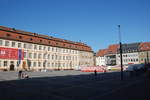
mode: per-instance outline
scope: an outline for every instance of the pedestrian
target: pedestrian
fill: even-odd
[[[96,78],[97,75],[97,71],[95,69],[94,74]]]
[[[103,68],[103,72],[106,73],[106,68]]]
[[[29,77],[27,73],[24,73],[24,78],[26,79],[30,78]]]
[[[21,79],[22,77],[22,70],[19,70],[18,75],[18,79]]]

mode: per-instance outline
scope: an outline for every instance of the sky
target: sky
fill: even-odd
[[[119,44],[119,38],[118,25],[120,25],[121,38],[121,42],[123,43],[146,42],[150,42],[150,0],[0,0],[0,26],[4,26],[26,31],[36,33],[47,35],[55,37],[69,40],[77,42],[82,42],[92,47],[92,50],[96,52],[100,49],[106,49],[109,45],[114,44]]]

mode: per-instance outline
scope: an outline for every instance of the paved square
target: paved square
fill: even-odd
[[[131,84],[138,82],[138,80],[134,79],[135,78],[129,79],[127,78],[122,81],[120,81],[120,73],[116,72],[112,73],[99,73],[95,78],[94,73],[89,72],[71,71],[53,71],[51,72],[28,72],[28,73],[30,77],[29,79],[24,79],[18,80],[17,77],[18,73],[16,72],[0,72],[0,96],[1,100],[42,100],[40,99],[47,100],[93,100],[98,97],[104,96],[116,90]]]

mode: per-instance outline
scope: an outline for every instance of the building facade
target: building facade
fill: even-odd
[[[123,65],[134,64],[150,63],[150,42],[142,42],[138,43],[134,43],[122,44],[122,61]],[[119,45],[115,44],[117,45],[110,45],[106,50],[105,48],[106,53],[102,52],[104,50],[99,50],[97,53],[96,60],[96,64],[99,65],[120,65],[120,50]]]
[[[122,44],[122,61],[123,65],[132,64],[139,64],[139,53],[138,55],[139,51],[139,47],[140,43],[130,43],[128,44]],[[117,59],[117,65],[120,65],[120,52],[118,48]]]
[[[117,51],[119,47],[119,45],[117,44],[113,44],[111,45],[106,49],[102,49],[97,52],[96,57],[96,65],[116,65],[117,61],[116,60],[117,55]]]
[[[96,64],[97,66],[101,66],[104,65],[105,67],[106,63],[106,58],[105,54],[107,53],[107,49],[103,49],[99,50],[96,54]]]
[[[118,44],[114,44],[112,45],[111,45],[108,47],[107,52],[105,56],[106,56],[106,65],[116,65],[117,63],[117,51],[119,47],[119,45]]]
[[[150,42],[143,42],[145,43],[141,43],[139,47],[140,52],[139,53],[139,62],[144,64],[145,63],[150,63]]]
[[[87,45],[83,43],[79,42],[75,42],[67,40],[52,37],[35,33],[27,32],[6,27],[0,26],[0,69],[13,70],[25,69],[30,70],[34,70],[51,69],[55,69],[59,70],[64,69],[62,70],[69,69],[73,69],[75,65],[76,66],[86,65],[89,66],[93,65],[93,52],[91,48]]]

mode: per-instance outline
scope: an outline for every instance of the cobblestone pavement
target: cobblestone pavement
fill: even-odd
[[[40,99],[47,100],[98,100],[102,99],[103,100],[108,99],[110,100],[112,98],[116,99],[117,95],[121,98],[122,97],[128,97],[125,92],[121,92],[127,88],[126,92],[130,93],[129,87],[139,87],[138,85],[145,83],[145,78],[142,77],[144,76],[133,77],[129,77],[127,73],[124,73],[124,79],[122,82],[120,79],[120,74],[119,72],[109,73],[100,73],[96,76],[95,77],[93,73],[82,72],[78,71],[53,71],[51,72],[29,72],[27,73],[31,76],[30,77],[29,79],[24,79],[18,80],[17,77],[17,72],[0,72],[0,96],[1,100],[42,100]],[[118,94],[118,90],[120,94]],[[136,92],[138,91],[137,89]]]

